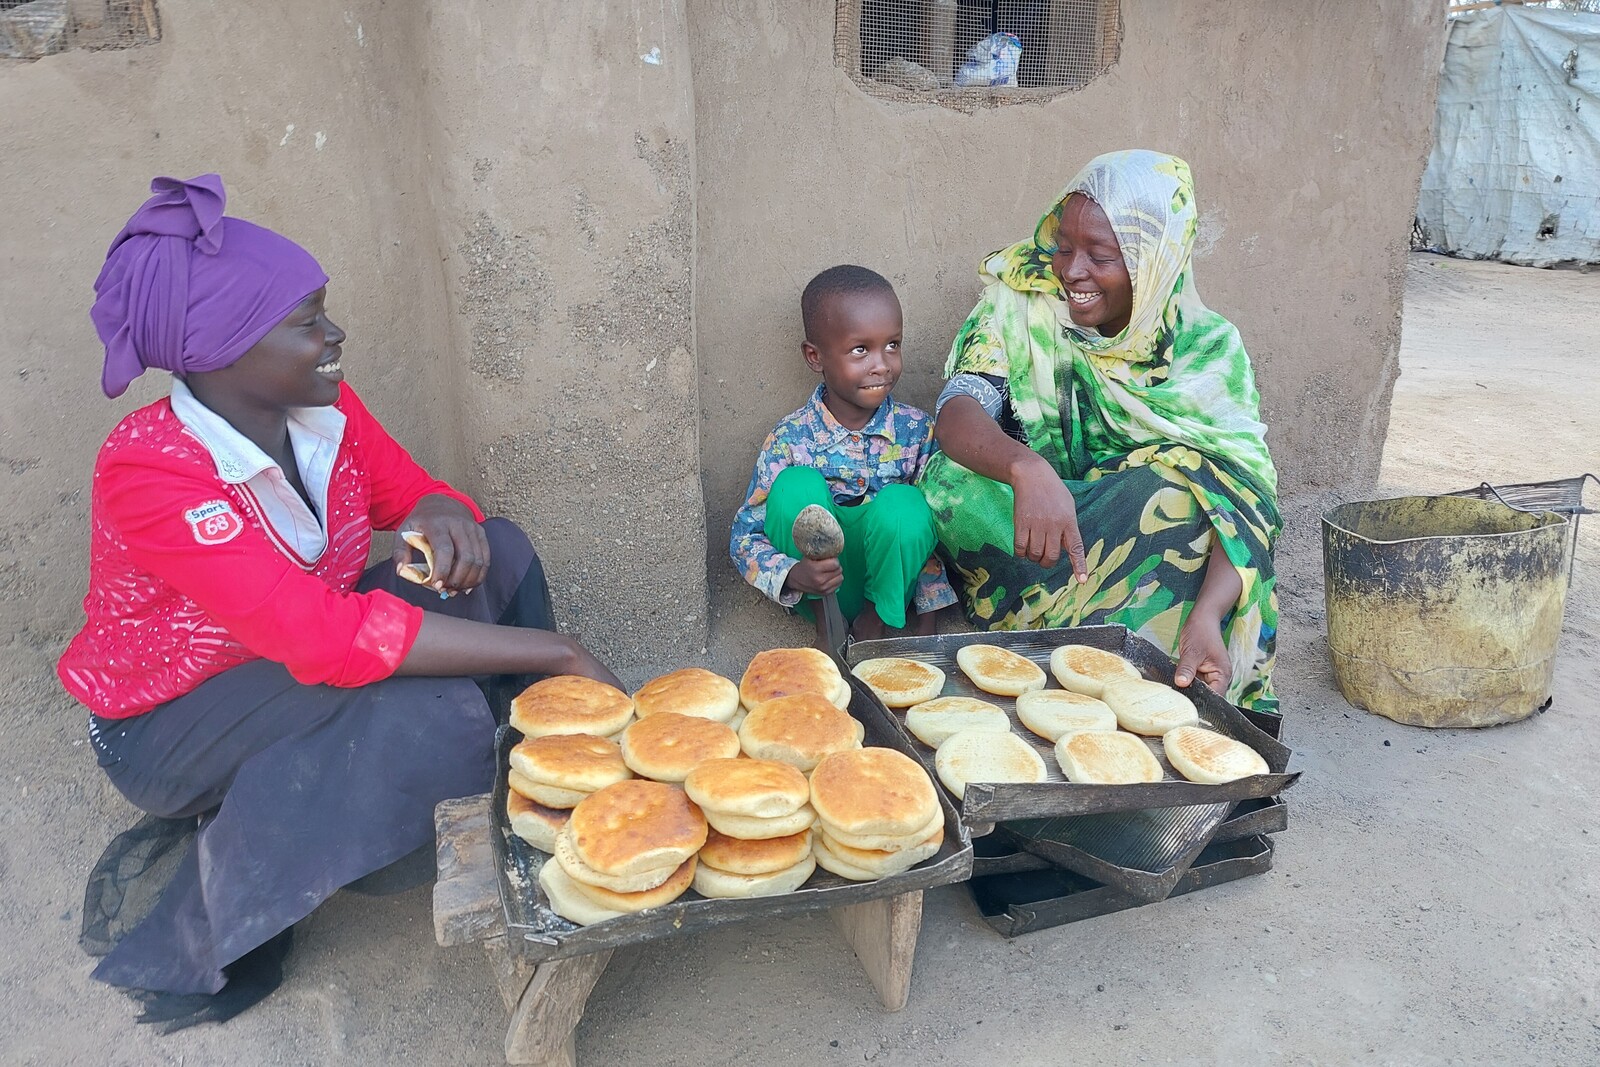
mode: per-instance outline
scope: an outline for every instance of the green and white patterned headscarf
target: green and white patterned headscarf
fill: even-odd
[[[1030,238],[987,257],[981,268],[985,296],[953,346],[946,376],[1000,361],[1010,382],[1013,403],[1031,446],[1070,478],[1110,457],[1152,445],[1181,444],[1219,461],[1271,499],[1276,497],[1277,476],[1267,448],[1251,366],[1235,327],[1203,305],[1193,284],[1191,258],[1198,225],[1190,167],[1176,156],[1137,149],[1097,156],[1067,185]],[[1052,264],[1064,202],[1075,193],[1085,195],[1102,208],[1116,233],[1132,283],[1133,305],[1128,327],[1111,338],[1074,324]]]

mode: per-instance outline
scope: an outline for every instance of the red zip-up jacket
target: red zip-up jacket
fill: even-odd
[[[316,561],[301,560],[277,538],[248,485],[223,481],[210,450],[176,416],[167,398],[133,412],[113,430],[97,458],[91,504],[91,560],[85,624],[58,662],[58,675],[68,692],[99,716],[122,719],[150,711],[230,668],[261,657],[282,663],[301,683],[356,687],[389,677],[408,653],[421,626],[422,610],[384,592],[354,593],[367,563],[373,529],[394,530],[425,495],[442,493],[461,501],[482,521],[474,501],[429,475],[381,426],[346,384],[336,407],[347,420],[329,480],[325,520],[328,545]]]

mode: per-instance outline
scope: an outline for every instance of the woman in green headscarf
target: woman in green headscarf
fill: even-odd
[[[1276,713],[1270,682],[1278,620],[1271,546],[1281,526],[1275,470],[1266,446],[1251,366],[1235,326],[1203,305],[1193,286],[1191,258],[1197,222],[1190,168],[1178,157],[1132,150],[1097,157],[1072,181],[1029,238],[988,257],[980,269],[986,291],[953,343],[935,430],[941,450],[927,465],[921,484],[934,513],[942,553],[959,579],[968,616],[992,630],[1121,623],[1174,655],[1179,686],[1199,679],[1242,707]]]

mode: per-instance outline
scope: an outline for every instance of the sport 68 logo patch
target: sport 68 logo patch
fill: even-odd
[[[184,512],[183,517],[190,526],[197,542],[203,545],[218,545],[230,541],[242,531],[244,526],[241,518],[228,501],[220,499],[207,502]]]

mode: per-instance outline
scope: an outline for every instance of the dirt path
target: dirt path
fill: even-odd
[[[1600,517],[1585,531],[1552,711],[1518,726],[1471,733],[1425,733],[1349,709],[1333,692],[1322,628],[1317,513],[1326,500],[1294,501],[1281,556],[1285,613],[1279,677],[1304,782],[1290,794],[1292,819],[1271,874],[1147,908],[1006,942],[991,934],[960,887],[930,894],[909,1008],[883,1017],[850,954],[824,918],[736,926],[699,939],[620,952],[598,988],[578,1037],[587,1064],[1102,1064],[1572,1064],[1600,1062],[1600,919],[1599,722],[1592,712],[1600,671],[1586,648],[1600,629]],[[75,945],[84,872],[131,811],[103,784],[82,741],[82,722],[50,678],[49,652],[15,639],[4,666],[11,703],[0,892],[0,1064],[499,1064],[503,1013],[477,953],[433,947],[426,890],[377,901],[340,895],[305,924],[285,988],[236,1022],[161,1039],[131,1025],[132,1005],[86,978],[90,967]],[[1443,491],[1490,479],[1555,477],[1600,467],[1592,435],[1600,426],[1600,278],[1420,257],[1412,265],[1402,366],[1383,477],[1388,487]]]

